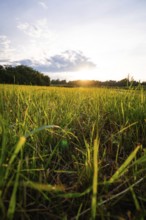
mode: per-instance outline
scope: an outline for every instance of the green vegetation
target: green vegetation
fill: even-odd
[[[0,65],[0,83],[3,84],[11,84],[28,85],[34,85],[49,86],[50,84],[50,79],[48,76],[44,75],[41,73],[37,71],[30,67],[23,65],[15,66],[15,67],[7,65],[8,66],[4,66]]]
[[[66,80],[58,80],[60,79],[55,80],[51,80],[51,85],[57,86],[72,87],[100,87],[117,88],[128,88],[128,90],[131,86],[133,89],[133,87],[137,88],[135,87],[141,86],[146,87],[146,82],[139,82],[134,80],[133,77],[128,76],[128,77],[123,79],[119,81],[110,80],[106,81],[90,80],[78,80],[66,82]]]
[[[132,90],[85,88],[63,88],[28,86],[1,85],[0,88],[0,219],[52,219],[56,220],[67,219],[77,220],[82,219],[100,219],[104,220],[109,219],[146,219],[146,192],[145,188],[146,172],[146,92],[141,88]]]

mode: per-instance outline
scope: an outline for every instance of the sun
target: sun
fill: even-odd
[[[82,69],[82,70],[75,72],[74,73],[74,78],[78,80],[96,80],[97,78],[97,71],[96,70]]]

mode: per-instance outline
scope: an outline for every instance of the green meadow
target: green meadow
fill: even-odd
[[[0,219],[17,220],[46,219],[62,220],[99,219],[103,220],[110,219],[129,220],[146,218],[146,109],[146,91],[141,88],[118,89],[100,88],[62,88],[48,87],[5,85],[0,85]]]

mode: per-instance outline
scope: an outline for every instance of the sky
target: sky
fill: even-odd
[[[0,0],[0,65],[27,65],[47,75],[52,79],[68,80],[87,79],[91,79],[103,81],[108,80],[121,80],[129,75],[138,81],[146,81],[146,0],[24,0]]]

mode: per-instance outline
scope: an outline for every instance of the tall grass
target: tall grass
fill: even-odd
[[[29,86],[18,86],[0,85],[0,219],[93,219],[145,219],[146,213],[146,199],[145,182],[146,160],[145,148],[146,144],[146,95],[144,89],[138,90],[123,90],[88,88],[53,88]]]

